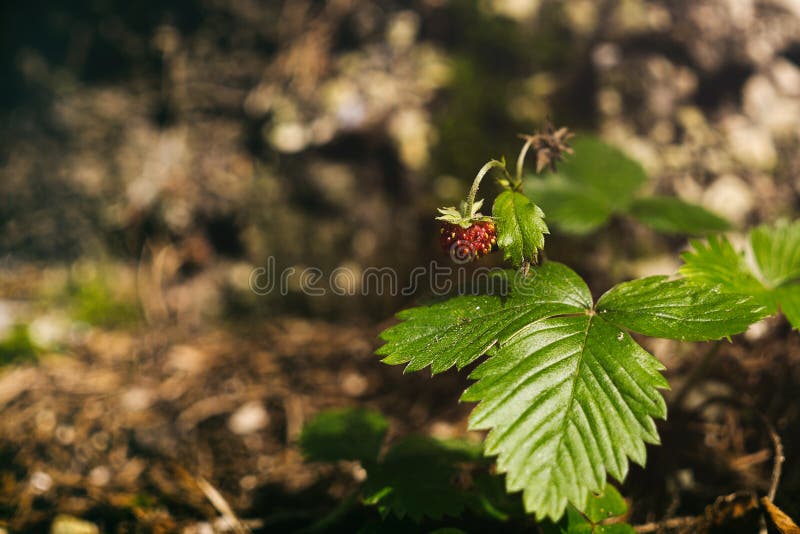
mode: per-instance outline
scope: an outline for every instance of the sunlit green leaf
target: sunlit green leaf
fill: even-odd
[[[592,305],[591,294],[582,279],[568,267],[555,262],[548,262],[531,270],[526,278],[509,286],[510,295],[461,296],[436,304],[408,309],[398,314],[402,322],[384,331],[380,337],[388,343],[378,349],[377,354],[386,356],[383,361],[390,364],[408,363],[406,371],[415,371],[430,366],[433,374],[455,367],[462,368],[481,356],[494,344],[505,339],[525,325],[551,315],[581,312]]]
[[[605,486],[606,472],[620,480],[627,474],[629,458],[640,465],[645,463],[645,444],[659,441],[653,417],[666,417],[666,406],[657,388],[668,387],[659,371],[664,368],[627,334],[597,316],[582,314],[547,319],[530,324],[499,347],[470,376],[478,381],[467,389],[461,400],[480,402],[470,417],[470,429],[490,429],[485,444],[487,455],[498,455],[497,470],[506,474],[507,490],[522,491],[526,509],[541,518],[559,519],[570,502],[579,509],[585,509],[591,492],[600,492]]]
[[[617,285],[602,296],[597,303],[597,312],[607,320],[624,328],[649,336],[694,341],[718,339],[743,332],[750,325],[767,315],[766,309],[747,295],[723,291],[719,286],[709,287],[701,286],[686,279],[669,280],[666,276],[651,276]]]
[[[786,282],[800,277],[800,220],[790,223],[782,221],[772,226],[761,226],[750,232],[750,242],[755,259],[762,277],[770,286],[774,287]]]
[[[718,286],[727,291],[746,294],[754,296],[767,290],[762,283],[757,280],[748,267],[742,254],[738,253],[725,236],[710,236],[707,241],[692,240],[690,250],[682,254],[683,264],[679,270],[682,275],[691,280],[712,286]]]
[[[800,329],[800,283],[787,286],[783,286],[776,289],[776,299],[780,304],[780,309],[794,329]]]
[[[511,260],[515,266],[519,266],[524,262],[535,262],[538,253],[544,246],[544,236],[549,233],[542,210],[521,193],[509,191],[504,191],[495,200],[493,207],[493,215],[497,228],[497,244],[503,250],[504,258]]]
[[[745,261],[743,254],[737,252],[725,237],[712,237],[706,242],[694,241],[691,250],[681,255],[685,263],[679,270],[686,278],[706,289],[717,286],[728,292],[732,292],[751,297],[765,308],[764,315],[774,314],[780,309],[795,330],[800,328],[800,284],[792,283],[794,279],[792,263],[800,248],[800,241],[795,241],[793,235],[797,230],[797,224],[780,223],[775,227],[762,226],[751,232],[750,241],[753,248],[753,255],[759,263],[757,275]],[[773,260],[767,256],[773,252],[777,255]],[[766,281],[765,285],[757,276]]]

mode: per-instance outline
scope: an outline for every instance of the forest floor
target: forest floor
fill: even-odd
[[[43,354],[36,363],[4,368],[0,377],[0,509],[11,532],[48,530],[56,514],[67,514],[93,522],[105,531],[207,531],[226,514],[225,501],[235,516],[256,530],[295,530],[326,514],[364,478],[357,464],[324,465],[304,462],[296,442],[304,423],[322,409],[359,405],[382,412],[391,422],[390,439],[411,433],[479,440],[481,435],[466,431],[470,405],[456,402],[467,383],[466,373],[447,372],[432,379],[425,373],[403,374],[402,368],[383,365],[373,353],[382,326],[345,326],[295,318],[225,325],[194,331],[172,326],[116,330],[95,329],[63,353]],[[776,502],[788,513],[797,514],[800,494],[800,406],[797,402],[800,380],[800,340],[777,319],[729,343],[685,345],[644,341],[667,364],[671,384],[669,421],[659,423],[663,446],[649,448],[647,469],[634,467],[622,493],[631,500],[632,521],[642,523],[680,516],[702,515],[707,506],[725,507],[718,516],[732,513],[734,498],[718,499],[736,492],[767,493],[773,469],[773,444],[762,414],[781,438],[787,460]]]

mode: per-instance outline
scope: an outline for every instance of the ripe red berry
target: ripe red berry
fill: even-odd
[[[497,234],[494,223],[490,221],[478,221],[465,228],[457,224],[442,221],[440,231],[440,244],[444,252],[450,255],[454,261],[462,262],[471,261],[492,252],[496,247]]]

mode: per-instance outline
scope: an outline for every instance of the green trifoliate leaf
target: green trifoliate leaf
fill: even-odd
[[[613,214],[613,207],[605,198],[588,189],[566,181],[557,175],[542,179],[535,178],[527,181],[525,186],[530,195],[545,209],[549,219],[553,221],[562,230],[575,234],[585,234],[595,230],[607,222]]]
[[[607,320],[619,326],[648,336],[691,341],[700,341],[718,339],[742,332],[751,324],[767,315],[765,308],[748,296],[724,291],[719,286],[705,287],[684,279],[670,280],[664,276],[652,276],[619,284],[603,295],[599,300],[596,307],[599,314]]]
[[[722,231],[729,229],[730,225],[728,221],[699,206],[687,203],[677,198],[671,197],[649,197],[634,199],[629,207],[630,214],[634,217],[657,231],[665,233],[690,234],[701,234]]]
[[[409,437],[399,442],[391,448],[380,463],[368,469],[368,477],[364,487],[365,503],[377,506],[384,517],[390,513],[400,518],[409,517],[417,522],[424,517],[439,519],[445,516],[457,516],[472,499],[467,492],[453,484],[453,479],[458,470],[458,463],[474,461],[480,457],[480,447],[460,441],[442,441],[424,437]]]
[[[647,175],[640,164],[627,156],[620,150],[592,136],[578,136],[572,143],[574,154],[559,165],[559,173],[574,183],[579,184],[591,189],[615,208],[625,208],[638,188],[647,181]]]
[[[509,295],[459,296],[440,303],[404,310],[397,315],[403,322],[384,330],[380,337],[388,343],[377,349],[377,354],[385,356],[384,362],[390,364],[407,363],[406,371],[416,371],[429,366],[433,374],[445,371],[453,366],[464,367],[482,355],[497,342],[501,342],[527,324],[552,315],[582,312],[592,306],[591,295],[584,281],[573,271],[562,264],[549,262],[530,270],[529,275],[520,281],[518,273],[510,273]]]
[[[667,388],[667,383],[659,371],[664,367],[623,331],[594,314],[549,318],[528,325],[497,348],[470,376],[478,381],[465,391],[462,400],[480,402],[470,416],[470,429],[490,429],[485,445],[487,455],[497,455],[497,470],[505,474],[508,491],[522,491],[526,509],[541,518],[560,519],[569,502],[579,509],[587,509],[590,493],[604,490],[607,472],[619,480],[627,474],[629,458],[642,466],[646,460],[645,443],[659,442],[653,417],[666,417],[666,406],[657,388]]]
[[[515,266],[519,266],[526,262],[535,262],[539,250],[544,248],[544,236],[549,233],[542,210],[521,193],[509,191],[504,191],[495,200],[493,207],[493,215],[498,232],[497,243],[503,251],[505,259],[510,259]]]
[[[648,178],[640,164],[624,155],[621,151],[591,136],[579,136],[573,144],[575,154],[560,164],[558,174],[550,174],[543,177],[529,177],[525,182],[525,188],[548,215],[555,225],[568,232],[582,234],[595,230],[606,222],[613,214],[625,212],[634,194]]]
[[[357,460],[363,463],[371,463],[377,460],[389,424],[379,413],[361,409],[341,409],[322,412],[304,426],[300,439],[300,447],[309,461],[324,461]]]
[[[770,286],[774,287],[791,280],[800,278],[800,220],[790,223],[782,221],[773,226],[761,226],[753,230],[750,234],[750,242],[754,257],[764,281]]]
[[[633,198],[648,178],[641,165],[613,147],[595,138],[582,136],[573,143],[575,154],[560,165],[558,174],[551,174],[544,177],[528,177],[525,182],[526,189],[547,214],[550,221],[564,231],[579,234],[591,232],[603,225],[614,215],[628,214],[660,232],[697,234],[728,229],[729,225],[727,221],[698,206],[668,197]]]
[[[706,289],[716,285],[726,291],[749,296],[765,308],[764,315],[773,314],[780,308],[794,329],[800,329],[800,284],[790,282],[795,277],[786,274],[792,271],[790,258],[794,254],[794,250],[786,244],[791,242],[790,228],[796,224],[790,225],[780,224],[772,235],[769,227],[761,227],[751,232],[751,241],[755,257],[755,246],[761,251],[760,269],[766,268],[769,275],[759,271],[757,276],[746,262],[743,255],[735,250],[726,237],[712,237],[706,242],[692,241],[692,249],[682,255],[684,263],[679,270],[686,278]],[[767,257],[769,250],[773,250],[777,256],[785,260],[772,260]],[[775,288],[771,284],[781,280],[786,280]],[[762,282],[758,277],[767,282]]]

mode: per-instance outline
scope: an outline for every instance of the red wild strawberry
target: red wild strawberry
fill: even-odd
[[[504,162],[493,160],[483,166],[476,176],[465,201],[461,202],[460,209],[453,206],[438,209],[440,215],[436,218],[440,223],[440,243],[443,249],[455,262],[460,263],[472,261],[490,253],[497,247],[497,234],[495,225],[491,217],[482,215],[480,211],[484,201],[475,199],[481,180],[493,167],[500,167],[507,173]]]
[[[492,221],[480,220],[474,222],[466,228],[458,224],[442,221],[440,231],[440,244],[445,253],[449,254],[456,261],[470,261],[491,253],[496,247],[496,228]]]

